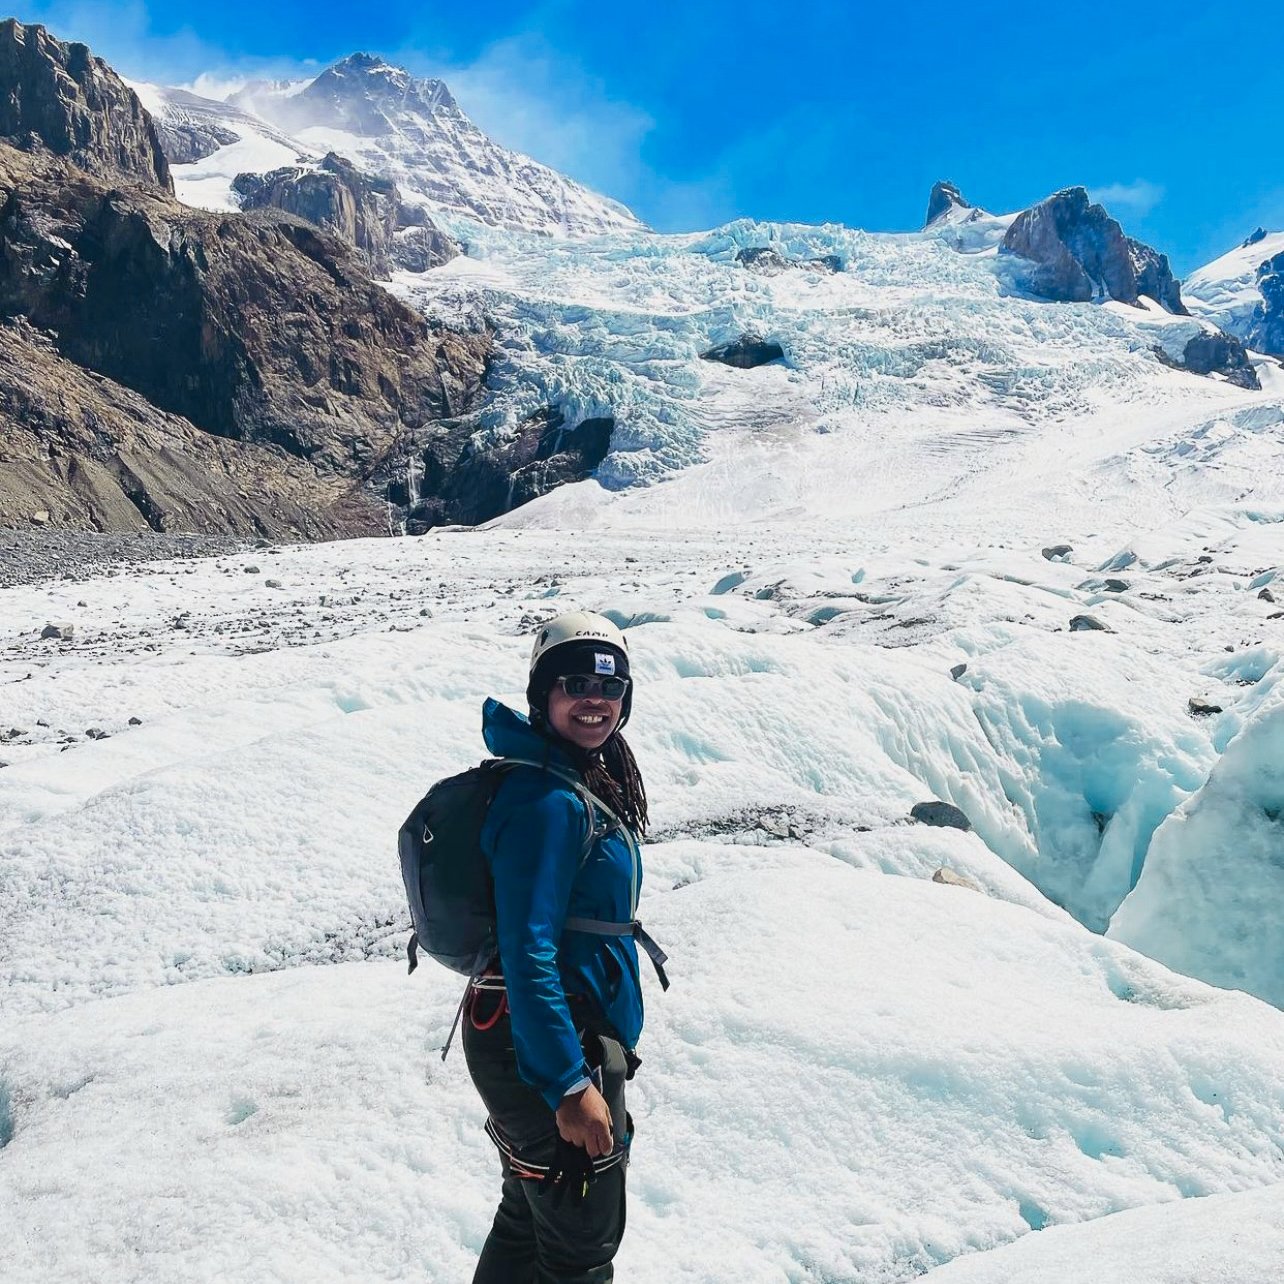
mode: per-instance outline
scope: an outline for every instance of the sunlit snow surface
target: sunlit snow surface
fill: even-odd
[[[437,1059],[459,995],[455,978],[427,966],[408,979],[394,830],[429,781],[479,759],[482,697],[520,702],[529,630],[558,609],[609,608],[629,628],[638,688],[631,734],[654,803],[642,916],[673,957],[671,992],[652,987],[631,1108],[638,1130],[622,1280],[903,1282],[942,1267],[944,1280],[1223,1284],[1281,1276],[1284,1244],[1244,1231],[1279,1207],[1284,1186],[1284,1015],[1260,1000],[1177,975],[1128,947],[1274,998],[1284,970],[1279,792],[1284,519],[1280,382],[1255,395],[1163,368],[1149,352],[1178,321],[1133,309],[1045,306],[1001,295],[991,256],[960,254],[932,239],[745,225],[700,237],[605,240],[569,247],[477,233],[467,259],[399,288],[439,315],[496,320],[505,353],[490,428],[546,403],[620,419],[604,480],[566,488],[483,530],[269,551],[0,592],[0,726],[22,730],[0,752],[0,1242],[15,1280],[466,1280],[490,1220],[497,1168],[461,1058]],[[699,362],[697,353],[754,325],[784,344],[789,364],[742,372]],[[792,257],[840,252],[848,271],[758,277],[733,264],[735,248],[770,239]],[[910,808],[935,797],[963,808],[972,832],[912,824]],[[1169,1268],[1183,1241],[1223,1272],[1184,1276]],[[73,644],[38,639],[46,620],[75,620]],[[947,866],[980,891],[930,881]],[[1111,631],[1071,631],[1084,614]]]

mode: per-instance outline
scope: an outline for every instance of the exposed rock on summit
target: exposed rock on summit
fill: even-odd
[[[24,151],[42,151],[66,159],[84,171],[110,180],[145,183],[172,191],[172,183],[157,131],[137,96],[104,61],[94,56],[84,44],[58,42],[40,25],[24,25],[11,18],[0,25],[0,140]]]
[[[1092,204],[1084,187],[1064,189],[1019,214],[1008,230],[999,251],[1026,261],[1016,274],[1019,284],[1032,293],[1056,302],[1086,302],[1106,297],[1135,306],[1143,293],[1174,313],[1186,315],[1178,283],[1173,279],[1166,255],[1125,236],[1119,224],[1098,204]]]
[[[951,182],[942,180],[935,183],[931,189],[924,226],[925,230],[947,217],[952,221],[984,217],[984,211],[973,206],[965,199],[957,186]]]
[[[328,153],[318,168],[284,167],[265,174],[242,173],[232,182],[245,210],[275,208],[304,219],[340,237],[363,252],[372,271],[385,275],[393,264],[419,272],[448,261],[460,252],[457,243],[434,225],[421,208],[403,205],[397,185],[392,180],[368,174],[335,153]]]

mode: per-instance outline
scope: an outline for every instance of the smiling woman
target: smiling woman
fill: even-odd
[[[625,1105],[625,1081],[633,1075],[643,1015],[636,944],[642,942],[659,968],[665,959],[636,922],[641,870],[638,841],[648,818],[641,774],[620,732],[631,710],[628,645],[621,630],[593,612],[574,612],[549,621],[536,636],[528,681],[529,718],[488,700],[484,728],[487,747],[495,756],[519,762],[507,770],[487,814],[480,840],[493,880],[499,957],[470,985],[463,1046],[471,1077],[489,1113],[487,1131],[501,1153],[502,1199],[477,1268],[474,1284],[610,1281],[625,1222],[625,1176],[633,1130]]]

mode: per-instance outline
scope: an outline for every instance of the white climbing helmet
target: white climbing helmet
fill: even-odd
[[[619,649],[627,657],[628,645],[624,632],[605,616],[590,611],[573,611],[561,615],[546,623],[536,634],[530,661],[530,669],[532,673],[542,657],[554,648],[570,642],[602,642]]]

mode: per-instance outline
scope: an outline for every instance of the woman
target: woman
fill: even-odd
[[[633,1052],[644,1022],[636,943],[643,943],[662,978],[663,955],[635,921],[641,871],[637,840],[647,824],[646,794],[634,758],[619,732],[630,714],[632,695],[627,644],[622,632],[603,616],[578,611],[550,621],[536,636],[527,687],[528,718],[490,699],[484,709],[484,739],[492,755],[525,763],[505,770],[482,831],[482,848],[494,879],[499,965],[473,984],[462,1038],[470,1074],[489,1112],[487,1129],[502,1154],[503,1193],[473,1284],[566,1284],[613,1279],[612,1261],[625,1227],[625,1177],[632,1127],[624,1105],[624,1084],[638,1064]]]

